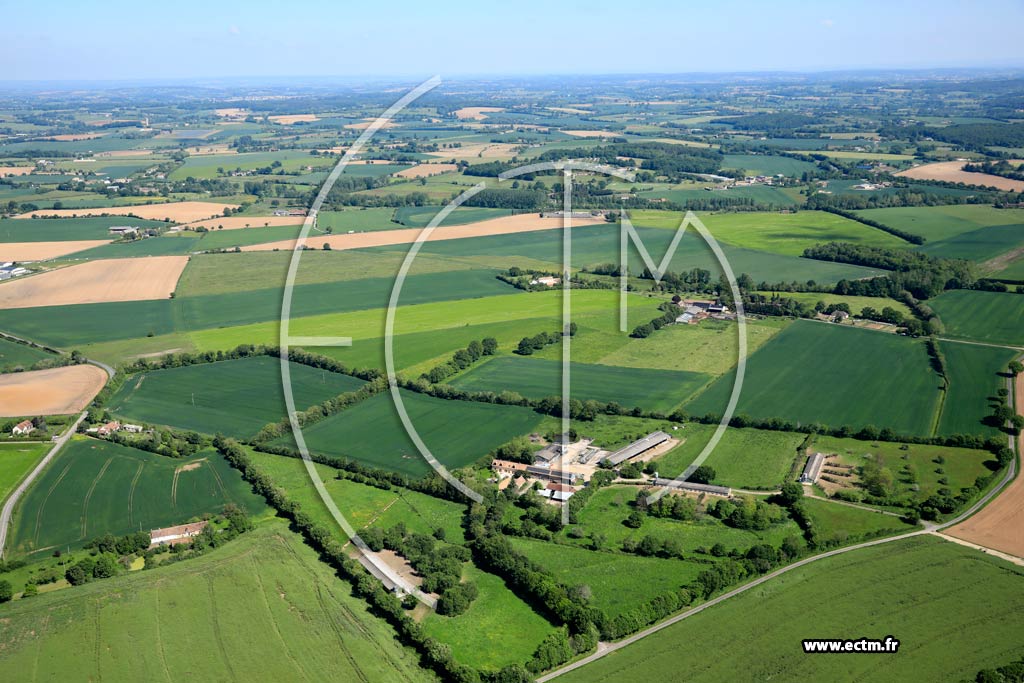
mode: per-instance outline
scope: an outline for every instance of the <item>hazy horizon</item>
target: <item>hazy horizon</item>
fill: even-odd
[[[80,82],[301,77],[306,78],[417,78],[439,73],[453,77],[533,76],[552,73],[584,75],[705,74],[951,69],[1014,69],[1024,67],[1018,32],[1024,17],[1024,3],[1000,0],[965,5],[955,2],[827,2],[809,6],[790,0],[770,4],[739,2],[723,7],[683,7],[659,0],[644,5],[644,18],[629,26],[636,9],[605,2],[558,5],[523,0],[513,13],[458,0],[441,7],[427,7],[399,0],[379,14],[376,5],[348,6],[316,0],[280,7],[230,1],[213,5],[184,0],[174,10],[113,0],[99,10],[61,0],[8,7],[8,20],[0,30],[0,58],[9,65],[0,82]]]

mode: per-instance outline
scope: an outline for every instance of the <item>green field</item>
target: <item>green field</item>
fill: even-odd
[[[800,177],[804,172],[813,171],[817,167],[813,163],[792,158],[779,156],[761,155],[727,154],[724,159],[724,167],[731,169],[744,169],[747,175],[773,175],[780,174],[793,177]]]
[[[215,434],[220,433],[241,438],[252,436],[268,423],[276,421],[286,416],[286,412],[280,360],[267,356],[255,356],[241,359],[144,372],[128,378],[111,400],[109,406],[111,411],[128,419]],[[365,383],[360,379],[289,362],[292,389],[297,409],[301,410],[339,394],[356,390]]]
[[[365,603],[351,595],[351,589],[280,521],[274,520],[201,557],[0,606],[0,663],[7,681],[68,680],[140,681],[145,680],[271,680],[400,681],[404,683],[429,683],[436,678],[419,667],[418,658],[397,643],[393,629],[369,611]]]
[[[948,240],[990,226],[1024,224],[1024,210],[1014,209],[996,209],[990,205],[980,204],[965,204],[929,207],[910,207],[875,209],[856,211],[858,215],[878,221],[884,224],[922,236],[928,240],[926,244]]]
[[[411,423],[437,459],[449,468],[459,468],[479,460],[491,450],[515,436],[529,433],[541,422],[541,416],[528,408],[462,401],[448,401],[402,390],[401,395]],[[351,458],[371,466],[383,468],[415,476],[430,473],[430,468],[408,436],[401,422],[390,393],[374,396],[350,408],[303,429],[303,435],[310,451],[330,456]],[[278,443],[291,444],[289,435],[280,439]]]
[[[801,424],[815,423],[833,426],[890,428],[901,434],[929,435],[939,399],[939,378],[931,368],[923,342],[885,333],[815,322],[799,320],[777,335],[750,358],[736,414],[746,414],[756,418],[779,418]],[[684,407],[692,414],[722,413],[734,384],[734,374],[728,373]]]
[[[904,521],[897,515],[867,510],[824,500],[805,497],[802,503],[816,531],[817,543],[829,545],[841,545],[861,539],[915,531],[918,527]]]
[[[499,209],[475,207],[458,207],[451,212],[440,225],[461,225],[499,217],[512,215],[512,211],[508,209]],[[419,228],[427,226],[438,212],[440,207],[432,206],[424,207],[402,207],[395,210],[393,217],[405,227],[415,227]]]
[[[848,682],[865,680],[922,682],[972,680],[979,669],[1003,665],[1020,658],[1019,615],[1024,606],[1024,569],[961,546],[929,537],[919,537],[822,560],[808,567],[797,569],[564,676],[566,683],[605,681],[648,683],[678,680],[679,668],[665,666],[670,661],[686,662],[686,680],[698,682],[788,680]],[[808,656],[801,651],[801,638],[882,638],[890,634],[901,641],[900,654]],[[730,648],[727,654],[721,652],[722,643],[757,644]]]
[[[335,504],[358,533],[370,525],[386,530],[400,521],[406,525],[410,532],[432,534],[438,529],[444,529],[448,542],[459,542],[463,536],[461,525],[464,511],[463,505],[405,489],[387,490],[349,480],[336,478],[337,471],[325,465],[315,464],[314,468]],[[304,462],[298,459],[264,453],[249,449],[249,456],[257,467],[288,493],[289,498],[300,504],[303,511],[325,527],[343,534],[316,490]]]
[[[716,470],[714,483],[737,488],[775,490],[784,482],[791,471],[798,455],[797,449],[804,440],[804,435],[786,432],[729,428],[704,463]],[[682,473],[699,454],[709,441],[717,426],[688,423],[672,436],[683,439],[683,443],[656,460],[660,477],[675,477]]]
[[[16,554],[35,553],[72,546],[79,547],[86,541],[110,533],[116,535],[183,523],[203,514],[219,512],[226,503],[235,503],[252,513],[262,512],[265,506],[221,456],[212,450],[206,450],[187,460],[175,459],[91,438],[75,437],[49,464],[21,501],[13,524],[9,548]]]
[[[0,337],[0,368],[11,369],[20,367],[25,369],[37,362],[46,359],[55,359],[53,355],[41,349]]]
[[[571,397],[583,400],[595,400],[603,403],[616,402],[625,407],[639,406],[644,409],[668,412],[707,382],[709,376],[690,372],[628,368],[578,363],[570,363]],[[531,398],[541,398],[561,395],[562,363],[558,361],[518,356],[500,356],[479,364],[450,382],[461,389],[469,391],[487,391],[497,393],[509,390]]]
[[[633,338],[618,330],[618,322],[607,315],[595,317],[576,317],[579,329],[572,341],[572,357],[575,361],[628,368],[644,368],[702,374],[708,378],[720,375],[735,367],[738,360],[738,326],[734,323],[708,319],[697,325],[673,325],[665,327],[644,339]],[[748,356],[779,332],[789,321],[785,319],[769,319],[746,323]],[[558,360],[562,357],[560,345],[552,345],[534,353],[534,357]],[[651,315],[646,313],[639,315],[631,308],[629,326],[649,321]]]
[[[1024,327],[1021,323],[1024,318],[1024,296],[1014,294],[964,290],[951,290],[929,301],[929,303],[945,325],[945,335],[952,337],[996,344],[1024,346]]]
[[[552,573],[559,582],[569,586],[587,586],[592,592],[591,604],[612,617],[629,610],[657,596],[680,588],[690,583],[707,565],[683,560],[655,558],[615,552],[596,551],[513,536],[510,540],[514,548]]]
[[[195,246],[195,250],[207,250],[224,249],[278,241],[297,239],[302,225],[259,227],[258,218],[253,223],[258,227],[224,230],[211,230],[202,234],[201,239]],[[315,246],[314,241],[309,242]]]
[[[1,443],[0,448],[0,504],[4,501],[17,485],[40,460],[51,447],[50,443]]]
[[[424,633],[450,646],[458,662],[484,670],[496,671],[504,666],[528,661],[544,638],[556,629],[509,589],[501,578],[485,572],[470,564],[464,571],[464,578],[474,582],[479,590],[479,595],[466,612],[456,617],[446,617],[431,612],[423,622]]]
[[[609,486],[596,491],[578,515],[579,525],[584,533],[584,539],[578,540],[562,532],[566,540],[573,543],[587,545],[591,542],[586,536],[595,533],[604,535],[603,547],[609,549],[619,549],[623,541],[630,537],[638,541],[645,536],[650,535],[660,539],[675,538],[688,554],[700,548],[709,548],[717,543],[723,543],[728,550],[737,549],[745,552],[751,546],[764,543],[779,547],[784,539],[790,536],[801,537],[801,532],[796,523],[788,519],[763,531],[751,531],[731,527],[708,515],[700,515],[694,521],[682,521],[645,515],[641,526],[633,530],[622,523],[633,509],[633,502],[641,488],[634,486]]]
[[[146,220],[124,216],[108,216],[104,217],[89,217],[46,219],[0,219],[0,241],[7,242],[81,241],[86,240],[111,240],[115,238],[109,233],[108,227],[128,225],[144,227],[167,226],[162,221]]]
[[[942,435],[961,434],[973,434],[998,435],[998,429],[983,423],[984,419],[992,414],[992,400],[999,388],[1006,388],[1005,379],[1000,373],[1006,374],[1008,363],[1020,354],[1008,349],[953,342],[939,342],[945,356],[950,385],[938,427],[938,433]]]

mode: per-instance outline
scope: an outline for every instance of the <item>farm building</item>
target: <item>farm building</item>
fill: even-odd
[[[537,465],[531,465],[526,467],[526,475],[549,481],[555,481],[564,484],[572,484],[583,476],[575,472],[567,472]]]
[[[12,434],[16,436],[20,436],[29,434],[36,429],[31,421],[32,420],[24,420],[13,427]]]
[[[549,463],[556,458],[562,456],[565,448],[562,444],[553,443],[534,453],[535,463],[543,462],[544,463]]]
[[[658,478],[653,479],[655,486],[667,486],[678,489],[726,497],[731,496],[731,488],[685,481],[678,481],[670,479]]]
[[[121,430],[130,433],[140,433],[143,431],[143,427],[141,425],[131,424],[125,424],[121,425]]]
[[[663,431],[656,431],[642,438],[607,456],[604,461],[613,466],[616,466],[644,453],[653,448],[669,440],[671,437]]]
[[[8,264],[0,267],[0,280],[4,280],[28,274],[30,271],[23,267],[12,264]]]
[[[561,281],[560,277],[548,276],[544,276],[537,278],[530,281],[530,285],[535,285],[539,284],[551,287],[558,285]]]
[[[800,483],[811,484],[816,482],[820,474],[825,458],[824,454],[818,452],[809,457],[804,469],[799,479]]]
[[[577,491],[575,487],[554,482],[549,482],[545,488],[538,491],[538,494],[543,497],[562,502],[566,501],[574,495]]]
[[[112,226],[108,228],[109,233],[113,235],[124,236],[138,233],[139,229],[137,226]]]
[[[527,465],[517,462],[498,459],[493,460],[491,465],[493,470],[500,476],[512,476],[527,470]]]
[[[97,428],[96,433],[100,436],[108,436],[112,433],[119,431],[122,427],[118,421],[111,421]]]
[[[151,530],[150,534],[151,542],[150,547],[168,544],[173,545],[188,541],[202,532],[208,524],[207,520],[198,522]]]

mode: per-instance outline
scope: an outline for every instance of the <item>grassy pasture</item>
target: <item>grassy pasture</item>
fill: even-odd
[[[649,600],[653,597],[680,588],[693,580],[707,565],[675,559],[650,558],[624,553],[598,551],[512,536],[510,540],[514,548],[549,571],[561,582],[570,586],[588,585],[592,592],[591,604],[613,617]]]
[[[602,402],[614,401],[625,407],[639,406],[646,409],[668,412],[707,382],[707,376],[699,373],[638,368],[623,368],[606,365],[570,363],[571,397],[583,400],[593,399]],[[498,393],[507,389],[532,398],[561,395],[562,365],[560,361],[512,356],[500,356],[479,364],[453,380],[451,384],[468,391],[489,391]]]
[[[745,380],[736,413],[759,418],[776,417],[803,424],[816,423],[833,426],[848,425],[856,428],[871,425],[905,434],[929,434],[939,398],[939,378],[930,367],[923,342],[884,333],[801,320],[793,323],[752,356],[747,364]],[[734,373],[728,373],[684,407],[692,414],[722,413],[733,387]],[[883,358],[885,370],[879,369]]]
[[[30,681],[38,677],[63,680],[84,679],[115,681],[198,678],[204,680],[259,679],[272,680],[401,681],[405,683],[428,683],[436,679],[420,668],[416,657],[397,643],[393,630],[370,610],[282,521],[273,520],[198,559],[131,574],[0,606],[0,663],[8,681]]]
[[[1020,354],[1008,349],[952,342],[939,342],[945,356],[950,385],[938,427],[939,435],[962,434],[980,434],[996,436],[999,430],[986,424],[982,421],[992,413],[991,398],[995,396],[998,389],[1005,387],[1005,379],[998,373],[1006,373],[1008,363]]]
[[[795,206],[799,202],[792,196],[780,188],[764,185],[754,185],[715,191],[706,191],[700,187],[660,190],[638,193],[643,197],[650,199],[662,199],[684,205],[688,202],[710,199],[736,199],[751,200],[759,204],[774,205],[781,207]]]
[[[251,436],[266,424],[283,418],[286,414],[280,360],[266,356],[246,358],[146,372],[130,377],[112,398],[109,407],[111,411],[128,419],[215,434],[221,433],[240,438]],[[289,363],[296,408],[300,410],[339,394],[356,390],[364,384],[363,380],[294,363]]]
[[[487,573],[470,564],[464,570],[464,578],[477,584],[479,595],[466,612],[456,617],[446,617],[431,612],[422,623],[425,634],[450,646],[456,661],[485,670],[496,671],[507,665],[528,661],[545,637],[554,631],[554,627],[532,609],[507,587],[500,577]]]
[[[819,542],[841,545],[864,538],[910,532],[920,527],[904,522],[901,517],[814,498],[804,498],[802,503],[818,535]]]
[[[530,409],[481,403],[438,399],[402,390],[401,394],[411,422],[435,457],[450,469],[462,467],[478,460],[494,448],[515,436],[531,432],[541,422],[541,416]],[[309,451],[331,456],[351,458],[369,465],[416,476],[430,473],[430,468],[408,436],[401,422],[389,392],[374,396],[346,410],[302,429]],[[280,438],[280,443],[289,444],[292,439],[290,435]]]
[[[733,528],[710,516],[703,516],[693,521],[681,521],[644,515],[643,524],[637,529],[629,528],[623,523],[633,509],[632,504],[641,488],[636,486],[609,486],[596,491],[578,516],[579,524],[587,535],[594,533],[604,534],[605,540],[604,548],[618,549],[624,540],[631,537],[637,540],[649,535],[662,539],[671,537],[679,541],[685,551],[692,552],[699,548],[709,548],[719,542],[724,544],[728,550],[737,549],[745,551],[752,545],[766,543],[778,547],[784,539],[790,536],[801,537],[801,532],[796,523],[788,519],[763,531],[752,531]],[[569,542],[575,544],[589,544],[589,539],[573,539],[563,531],[562,536]]]
[[[386,529],[401,521],[414,533],[432,534],[438,529],[444,529],[448,542],[460,542],[463,537],[462,525],[463,505],[403,489],[386,490],[336,477],[336,470],[325,465],[314,464],[315,469],[333,501],[354,529],[359,532],[370,526]],[[315,488],[303,460],[254,451],[249,449],[249,456],[262,472],[271,477],[277,485],[286,490],[290,498],[299,503],[304,511],[327,528],[334,530],[343,538],[343,534]]]
[[[53,219],[0,219],[0,242],[23,242],[68,241],[113,239],[109,232],[108,227],[127,225],[145,227],[165,226],[162,221],[146,220],[122,216],[59,218]]]
[[[62,449],[23,498],[13,523],[9,549],[16,554],[32,554],[69,546],[79,547],[88,540],[110,533],[117,535],[182,523],[206,513],[219,512],[226,503],[236,503],[251,514],[263,512],[265,505],[221,456],[211,449],[185,460],[174,459],[96,439],[77,437]]]
[[[946,326],[945,336],[995,344],[1006,344],[1024,347],[1024,327],[1021,323],[1024,318],[1024,296],[1014,294],[964,290],[950,290],[928,302]]]
[[[826,304],[845,303],[849,305],[851,311],[856,315],[865,307],[871,307],[880,312],[884,307],[891,307],[909,318],[912,314],[910,308],[903,302],[889,298],[846,295],[841,295],[829,293],[807,292],[777,292],[781,297],[795,300],[812,306],[820,301]],[[763,291],[760,293],[770,297],[774,292]]]
[[[777,489],[786,479],[798,457],[797,450],[805,438],[802,434],[751,429],[729,428],[706,460],[706,464],[714,468],[716,472],[715,483],[738,488],[772,490]],[[657,459],[659,476],[677,477],[689,466],[710,440],[717,426],[688,423],[672,435],[685,440],[679,446]]]
[[[125,258],[135,258],[151,256],[180,255],[186,254],[199,249],[200,238],[189,233],[178,233],[128,242],[107,244],[73,253],[74,260]]]
[[[1,443],[0,448],[0,502],[1,504],[17,485],[42,458],[52,445],[48,443]]]
[[[566,683],[616,680],[625,683],[647,683],[674,680],[675,671],[666,670],[664,662],[680,658],[687,662],[687,681],[826,680],[840,682],[870,679],[921,682],[972,679],[980,668],[999,666],[1019,658],[1019,640],[1015,632],[1024,605],[1024,569],[959,545],[928,537],[919,537],[822,560],[784,575],[712,609],[671,626],[620,651],[564,676]],[[902,641],[899,656],[806,656],[799,645],[802,638],[883,638],[890,633]],[[735,648],[727,657],[708,657],[724,642],[757,643],[756,647]],[[953,628],[957,637],[947,637]]]
[[[736,324],[722,321],[706,320],[697,325],[670,325],[644,339],[632,338],[618,330],[617,321],[580,319],[578,331],[572,342],[572,356],[579,362],[634,368],[642,368],[699,373],[707,377],[720,375],[734,367],[738,358],[738,332]],[[747,323],[746,327],[748,356],[779,332],[789,321],[779,319]],[[535,353],[537,358],[560,359],[561,353],[559,346],[552,346]],[[632,310],[630,325],[639,324],[632,322]]]

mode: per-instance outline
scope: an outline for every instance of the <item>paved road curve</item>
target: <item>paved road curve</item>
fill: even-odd
[[[32,471],[10,495],[0,512],[0,557],[2,559],[13,510],[20,498],[28,488],[59,451],[76,432],[79,425],[86,417],[88,411],[83,411],[71,426],[58,438],[53,447]]]

